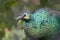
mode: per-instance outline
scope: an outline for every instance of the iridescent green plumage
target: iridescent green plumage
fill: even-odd
[[[43,8],[39,9],[32,14],[30,15],[30,19],[28,20],[24,20],[25,22],[24,21],[25,32],[27,35],[33,38],[37,38],[36,39],[38,38],[49,37],[55,33],[57,29],[59,24],[57,19],[55,15],[51,15],[53,14],[49,11],[50,10],[46,8]]]

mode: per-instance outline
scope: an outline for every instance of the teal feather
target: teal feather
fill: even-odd
[[[44,8],[40,8],[42,9],[39,9],[32,14],[33,13],[29,13],[31,14],[30,19],[26,21],[26,19],[24,23],[25,31],[26,35],[30,36],[30,37],[38,39],[37,38],[49,37],[54,34],[57,30],[59,25],[59,22],[56,16],[51,14],[52,13],[48,10],[50,9]]]

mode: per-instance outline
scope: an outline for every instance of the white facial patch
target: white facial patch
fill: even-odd
[[[30,15],[27,13],[24,13],[26,16],[23,18],[28,20],[29,18],[30,20]]]

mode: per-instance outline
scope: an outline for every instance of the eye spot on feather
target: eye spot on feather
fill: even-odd
[[[39,16],[38,14],[37,16]]]
[[[48,22],[48,20],[45,21]]]
[[[44,19],[41,23],[41,25],[45,26],[45,24]]]
[[[35,25],[33,28],[37,29],[37,27]]]

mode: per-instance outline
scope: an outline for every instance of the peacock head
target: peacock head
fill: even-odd
[[[30,11],[26,11],[22,12],[22,15],[20,15],[15,19],[18,20],[29,20],[31,16],[31,15]]]

